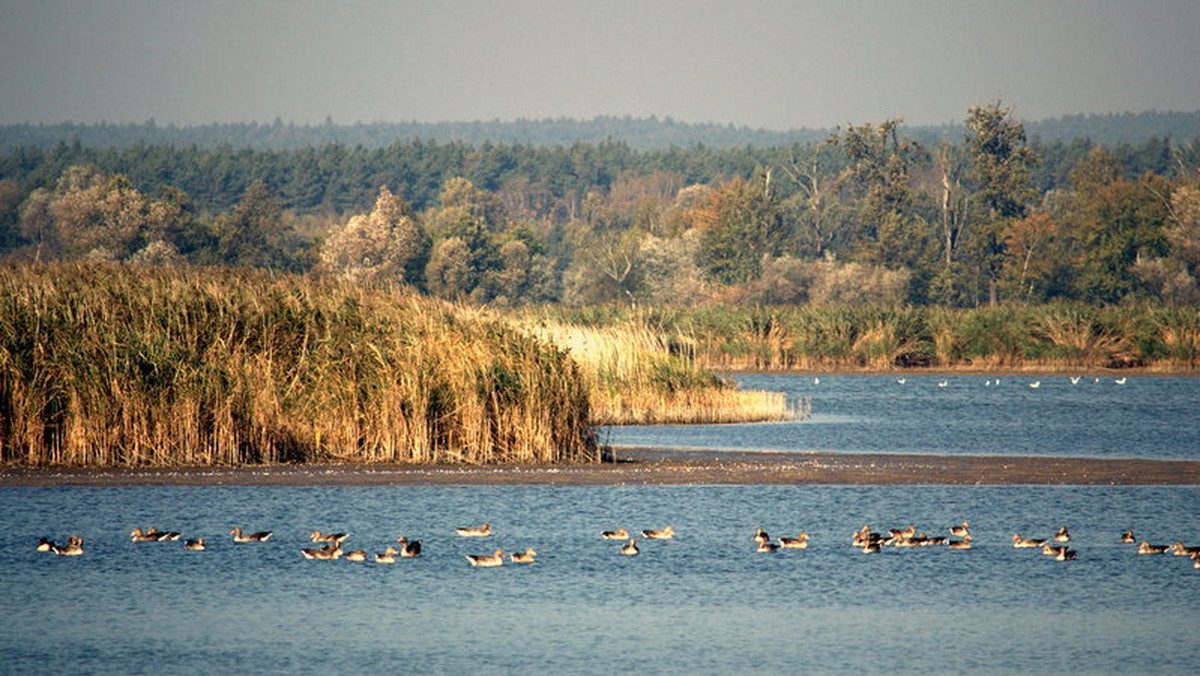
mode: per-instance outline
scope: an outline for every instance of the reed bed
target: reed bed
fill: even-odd
[[[591,426],[588,398],[575,364],[559,349],[471,312],[409,294],[364,290],[338,284],[252,271],[56,264],[0,266],[0,461],[30,465],[121,466],[228,465],[317,461],[478,463],[592,461],[599,456]]]
[[[694,341],[680,335],[666,341],[659,332],[636,320],[605,327],[587,327],[576,324],[526,319],[517,323],[540,339],[565,349],[578,364],[590,396],[590,406],[593,421],[598,424],[720,423],[774,421],[795,418],[804,414],[804,403],[789,402],[783,393],[738,389],[734,383],[696,365],[693,358],[696,348]]]
[[[972,309],[952,309],[937,307],[842,307],[814,306],[663,308],[647,310],[542,308],[538,316],[544,320],[576,322],[594,328],[637,322],[651,329],[662,343],[687,342],[696,368],[720,371],[775,371],[894,370],[915,367],[981,370],[1065,370],[1137,368],[1160,373],[1194,373],[1200,366],[1200,308],[1151,305],[1099,307],[1073,303],[1041,305],[1009,305]]]

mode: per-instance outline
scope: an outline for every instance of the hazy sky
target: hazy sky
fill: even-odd
[[[897,115],[914,125],[961,121],[968,107],[1001,98],[1021,119],[1034,120],[1074,113],[1200,109],[1200,2],[1139,0],[903,1],[734,1],[474,0],[358,2],[172,0],[0,0],[0,123],[79,121],[203,123],[245,121],[321,122],[328,114],[337,122],[476,120],[609,115],[650,116],[781,129],[882,121]]]

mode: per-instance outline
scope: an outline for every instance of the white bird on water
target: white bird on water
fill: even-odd
[[[906,378],[897,378],[896,381],[897,383],[902,385],[906,383]]]
[[[937,383],[938,388],[939,387],[946,387],[950,384],[947,380],[943,380]]]
[[[1081,378],[1081,376],[1071,376],[1070,379],[1072,385],[1076,385],[1080,382]]]
[[[1038,381],[1033,381],[1028,384],[1030,388],[1034,388],[1035,389],[1040,387],[1042,382]]]
[[[1122,377],[1114,380],[1115,383],[1119,385],[1124,385],[1126,382],[1126,377]]]
[[[820,383],[820,378],[818,377],[814,377],[813,380],[813,384],[815,385],[819,385]]]

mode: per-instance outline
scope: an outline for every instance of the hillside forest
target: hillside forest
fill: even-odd
[[[634,147],[618,140],[548,144],[410,140],[370,146],[335,143],[283,149],[157,143],[22,145],[0,154],[0,256],[11,261],[99,261],[263,268],[376,286],[404,285],[434,297],[506,307],[532,304],[678,306],[721,304],[784,304],[972,307],[1065,300],[1101,305],[1141,302],[1200,304],[1200,140],[1153,137],[1138,142],[1100,143],[1082,135],[1066,140],[1033,140],[1010,108],[995,102],[968,110],[960,130],[939,139],[914,138],[899,119],[841,127],[819,138],[770,145]]]

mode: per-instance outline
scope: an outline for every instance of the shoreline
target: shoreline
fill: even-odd
[[[715,451],[615,448],[616,461],[592,464],[473,466],[469,465],[323,464],[221,467],[144,468],[0,467],[0,487],[105,486],[369,486],[613,485],[1150,485],[1200,485],[1200,460],[1167,460],[1008,456],[971,456],[813,452]]]

